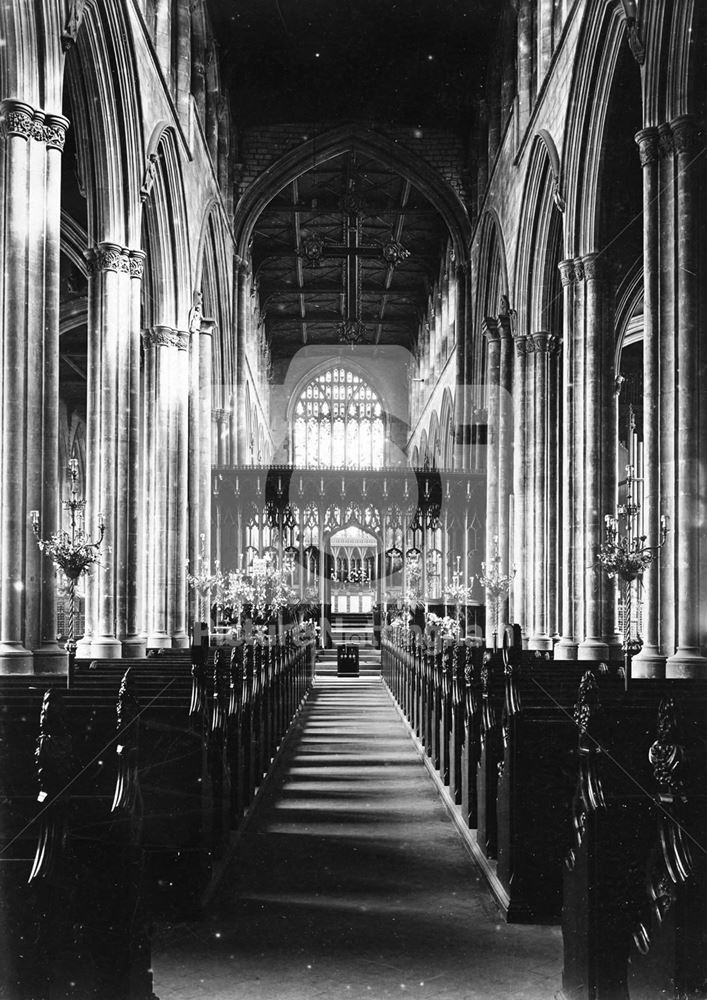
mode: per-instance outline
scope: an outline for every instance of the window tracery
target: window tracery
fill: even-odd
[[[313,468],[381,468],[384,463],[385,430],[382,405],[376,393],[366,381],[352,371],[340,366],[334,366],[313,378],[304,388],[295,406],[293,428],[293,456],[295,465]]]

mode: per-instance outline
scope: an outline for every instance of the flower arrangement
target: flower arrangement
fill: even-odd
[[[300,622],[297,628],[297,637],[301,643],[310,639],[318,640],[321,630],[320,625],[312,618],[307,618]]]
[[[451,580],[443,590],[443,595],[446,601],[454,604],[457,623],[461,630],[461,606],[469,604],[472,598],[473,582],[473,577],[471,577],[468,586],[464,586],[461,573],[459,568],[460,558],[458,555],[457,560],[457,568]]]
[[[100,560],[100,548],[105,534],[105,524],[102,512],[98,514],[98,538],[93,542],[83,528],[86,501],[78,495],[78,460],[72,457],[69,462],[69,473],[71,482],[69,499],[62,502],[62,508],[70,514],[70,530],[60,529],[52,534],[48,539],[43,539],[40,534],[39,511],[34,510],[30,512],[31,523],[40,551],[48,556],[66,580],[66,588],[69,600],[69,619],[65,647],[72,663],[77,648],[74,636],[75,603],[76,585],[81,576]]]
[[[73,539],[70,533],[63,529],[52,534],[49,539],[38,539],[38,545],[41,551],[48,556],[61,572],[71,581],[77,581],[81,575],[89,570],[92,565],[100,561],[99,542],[92,542],[83,530],[76,528]]]
[[[664,543],[667,532],[667,518],[661,518],[661,541],[659,547],[646,547],[647,536],[630,536],[632,535],[618,536],[618,519],[608,513],[605,517],[606,540],[600,547],[596,561],[605,571],[609,579],[617,577],[626,582],[632,582],[643,575],[652,562],[656,550]]]
[[[459,624],[455,619],[449,616],[439,616],[431,612],[427,612],[425,619],[426,632],[430,633],[432,637],[439,637],[443,639],[449,639],[456,640],[459,635]]]
[[[211,573],[209,560],[205,550],[205,536],[202,532],[200,536],[200,553],[196,575],[187,574],[187,582],[190,588],[195,591],[198,597],[198,614],[200,619],[204,617],[204,604],[208,604],[212,590],[216,590],[218,604],[219,600],[219,593],[223,586],[223,578],[218,561],[215,562],[215,571]]]
[[[219,608],[226,623],[236,626],[237,633],[239,631],[246,606],[251,605],[254,600],[254,591],[252,585],[242,570],[230,571],[223,577],[219,592]]]
[[[486,591],[493,608],[494,620],[494,650],[496,647],[499,621],[500,601],[508,592],[516,573],[515,566],[510,574],[503,574],[501,570],[501,558],[498,545],[498,538],[496,534],[493,538],[493,553],[490,563],[482,562],[482,573],[479,577],[479,583]]]

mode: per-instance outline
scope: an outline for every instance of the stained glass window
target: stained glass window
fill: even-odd
[[[332,367],[312,379],[303,390],[295,407],[292,431],[293,441],[292,455],[295,465],[311,468],[381,468],[384,463],[385,432],[382,406],[374,390],[356,373],[340,367]]]

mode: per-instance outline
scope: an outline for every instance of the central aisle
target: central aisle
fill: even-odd
[[[561,977],[560,928],[504,924],[463,846],[386,688],[380,680],[320,678],[287,740],[281,761],[239,842],[218,899],[202,923],[172,928],[156,943],[154,958],[155,993],[162,1000],[310,1000],[353,1000],[407,996],[435,1000],[549,1000],[558,989]]]

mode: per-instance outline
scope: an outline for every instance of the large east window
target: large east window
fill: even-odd
[[[293,432],[293,456],[295,465],[313,468],[381,468],[384,463],[384,445],[385,437],[383,411],[379,398],[371,386],[355,373],[343,367],[332,367],[312,379],[304,388],[295,406]]]

